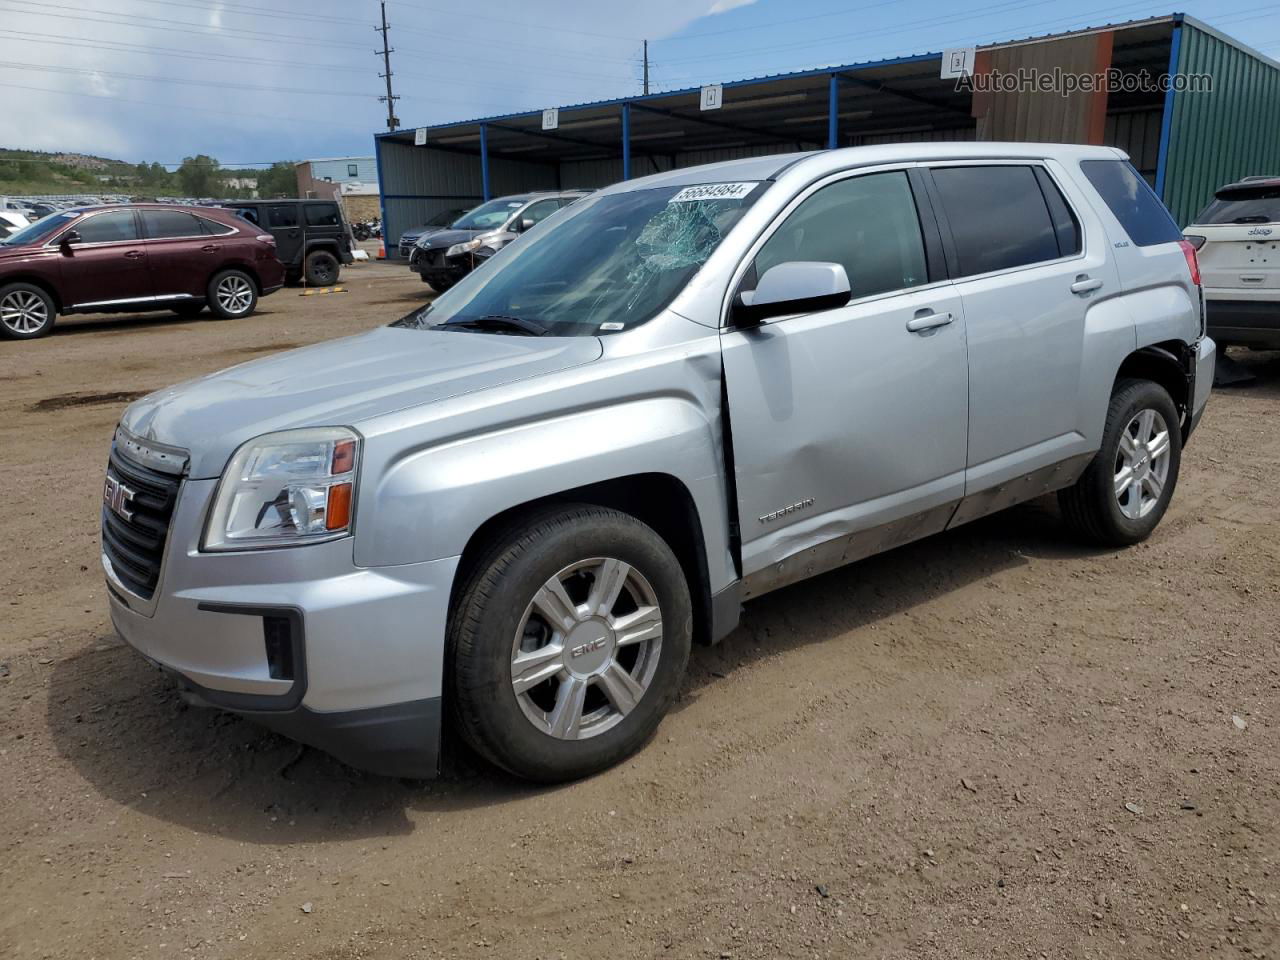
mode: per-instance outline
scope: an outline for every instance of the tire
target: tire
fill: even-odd
[[[427,281],[425,277],[424,282],[429,282],[433,289],[438,293],[443,293],[455,285],[455,281],[451,280],[435,280]]]
[[[631,515],[593,505],[566,505],[543,510],[496,539],[467,580],[451,619],[447,651],[449,716],[464,740],[486,759],[515,775],[542,782],[562,782],[588,776],[631,756],[652,735],[677,694],[688,662],[692,632],[692,606],[680,562],[658,534]],[[598,584],[620,584],[601,617],[586,614]],[[529,665],[521,692],[513,685],[513,665],[518,655]],[[560,624],[553,629],[547,609],[562,611]],[[554,579],[564,587],[558,595],[545,589]],[[557,595],[570,598],[569,606],[554,601]],[[638,619],[626,634],[626,618]]]
[[[183,318],[193,318],[199,316],[205,308],[205,304],[201,303],[184,303],[173,306],[173,312]]]
[[[332,253],[322,250],[317,250],[307,255],[304,264],[304,274],[308,284],[315,286],[327,286],[332,285],[338,281],[340,270],[339,260]]]
[[[1059,502],[1066,523],[1092,542],[1112,546],[1129,546],[1149,537],[1167,510],[1176,485],[1180,466],[1181,446],[1180,418],[1168,391],[1152,381],[1128,379],[1118,382],[1109,405],[1101,447],[1076,484],[1059,492]]]
[[[301,271],[296,269],[288,269],[285,273],[285,283],[289,286],[294,286],[300,283],[302,276]]]
[[[17,282],[0,286],[0,337],[7,339],[28,340],[46,336],[52,331],[56,318],[56,307],[51,296],[41,287],[26,283]]]
[[[247,273],[237,269],[226,269],[214,275],[207,286],[207,303],[210,310],[215,316],[224,319],[235,319],[249,316],[255,311],[258,298],[256,283]]]

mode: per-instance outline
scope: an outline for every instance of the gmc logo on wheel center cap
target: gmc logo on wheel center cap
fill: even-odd
[[[132,521],[133,512],[129,508],[135,495],[135,491],[109,476],[105,478],[103,497],[103,502],[111,511],[127,521]]]
[[[576,658],[601,648],[606,644],[607,638],[602,636],[601,638],[582,644],[571,649],[570,654],[572,658]]]

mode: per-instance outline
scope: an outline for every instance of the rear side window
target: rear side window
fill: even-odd
[[[155,239],[193,237],[204,235],[197,217],[190,214],[178,211],[145,210],[141,213],[147,237]]]
[[[280,205],[269,208],[268,214],[270,227],[294,227],[298,225],[297,208],[291,205]]]
[[[330,204],[306,204],[305,209],[305,215],[307,226],[336,226],[340,223],[336,205]]]
[[[841,263],[846,269],[854,299],[928,283],[925,250],[915,202],[906,174],[898,171],[853,177],[826,186],[804,200],[762,247],[753,264],[757,279],[775,265],[789,261],[816,261]]]
[[[1059,235],[1035,171],[1031,166],[1002,165],[933,168],[932,173],[952,233],[960,276],[972,276],[1056,259],[1061,256]]]
[[[1082,171],[1120,223],[1131,241],[1139,247],[1179,241],[1182,235],[1171,215],[1147,183],[1127,162],[1119,160],[1088,160],[1080,162]]]
[[[1197,217],[1194,222],[1198,224],[1229,224],[1280,223],[1280,184],[1272,183],[1265,185],[1227,188],[1219,191],[1216,196]]]
[[[259,216],[257,209],[249,207],[241,207],[239,208],[233,208],[233,213],[242,218],[256,225],[260,225]]]

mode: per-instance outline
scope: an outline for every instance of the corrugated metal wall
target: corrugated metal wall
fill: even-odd
[[[1177,72],[1181,74],[1209,74],[1214,85],[1211,93],[1175,92],[1173,101],[1163,199],[1181,226],[1188,224],[1221,185],[1252,175],[1280,175],[1280,69],[1217,37],[1183,23]]]
[[[472,206],[481,202],[483,194],[480,160],[476,156],[425,147],[418,147],[384,140],[377,143],[381,153],[381,169],[385,191],[383,235],[387,241],[387,252],[391,255],[401,233],[412,227],[420,225],[431,215],[451,208]],[[556,166],[499,158],[490,158],[490,183],[492,196],[536,190],[558,189],[558,172]]]
[[[784,145],[765,145],[746,147],[728,147],[717,149],[693,151],[671,155],[659,154],[654,158],[636,151],[642,148],[633,143],[631,162],[631,175],[633,179],[672,169],[743,158],[790,152]],[[566,162],[561,165],[560,180],[562,188],[600,188],[622,180],[622,160],[618,158]]]
[[[1107,116],[1103,141],[1104,145],[1118,147],[1126,152],[1134,165],[1150,184],[1154,185],[1157,171],[1161,122],[1163,109],[1153,109],[1111,114]]]

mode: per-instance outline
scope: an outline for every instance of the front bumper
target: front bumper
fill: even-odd
[[[438,757],[445,634],[449,595],[458,558],[377,568],[356,567],[351,538],[301,547],[231,553],[201,553],[197,546],[216,480],[186,480],[180,490],[155,595],[147,602],[129,593],[114,577],[104,556],[112,621],[120,635],[136,650],[176,678],[192,700],[240,713],[359,767],[381,773],[419,777],[433,775]]]
[[[471,253],[453,257],[444,257],[443,248],[435,250],[424,250],[418,247],[411,256],[410,268],[428,282],[439,280],[452,284],[461,280],[474,269],[475,260]]]

